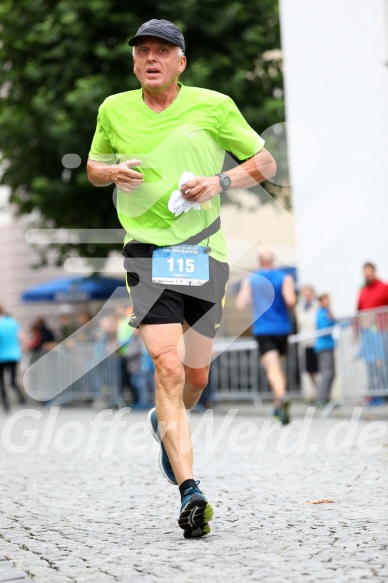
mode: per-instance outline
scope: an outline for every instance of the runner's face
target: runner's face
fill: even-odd
[[[134,59],[134,72],[143,87],[151,90],[156,89],[162,90],[167,88],[173,84],[176,84],[180,73],[186,68],[186,57],[178,55],[179,48],[171,43],[163,40],[152,37],[145,37],[136,45]]]

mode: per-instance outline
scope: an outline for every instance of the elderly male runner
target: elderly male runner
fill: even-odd
[[[224,239],[220,224],[220,194],[228,190],[252,186],[274,175],[276,166],[272,157],[263,147],[264,141],[246,122],[232,100],[227,96],[214,91],[184,86],[178,79],[186,68],[185,43],[182,32],[170,21],[153,19],[143,24],[128,44],[133,47],[133,67],[142,88],[108,97],[101,106],[87,166],[89,179],[95,186],[117,185],[117,215],[126,232],[124,251],[128,285],[135,310],[129,324],[138,328],[155,365],[156,407],[149,414],[151,431],[161,445],[160,467],[168,481],[179,486],[181,497],[181,509],[178,523],[187,538],[208,535],[213,511],[193,476],[193,456],[187,411],[194,407],[207,383],[213,340],[220,325],[226,285],[229,273]],[[230,152],[243,163],[226,173],[222,173],[225,152]]]

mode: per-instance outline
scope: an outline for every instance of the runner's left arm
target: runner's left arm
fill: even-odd
[[[273,176],[276,172],[276,162],[270,153],[265,148],[238,166],[224,173],[231,178],[231,185],[229,190],[247,188],[254,186]],[[197,176],[185,184],[180,188],[183,195],[189,202],[204,202],[211,199],[216,195],[220,193],[220,182],[218,176],[207,177],[203,176]]]

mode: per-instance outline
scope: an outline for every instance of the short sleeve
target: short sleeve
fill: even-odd
[[[217,141],[223,149],[232,153],[240,160],[245,160],[251,157],[260,151],[264,147],[265,141],[253,129],[247,122],[231,98],[226,97],[223,103],[223,114],[218,133]]]
[[[113,149],[103,121],[103,112],[102,107],[100,107],[97,119],[97,124],[91,147],[89,154],[89,159],[94,161],[103,162],[110,164],[115,164],[117,160],[117,157]]]

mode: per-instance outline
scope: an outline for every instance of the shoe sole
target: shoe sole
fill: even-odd
[[[162,447],[162,443],[157,433],[154,429],[151,419],[151,415],[153,410],[152,408],[147,415],[147,420],[151,433],[154,438],[158,443],[160,446],[160,451],[158,460],[159,464],[160,471],[168,482],[173,485],[177,485],[177,481],[172,481],[165,471],[162,464],[162,454],[163,456]]]
[[[212,519],[214,512],[210,504],[204,499],[198,499],[194,500],[190,500],[183,509],[178,520],[178,524],[184,531],[184,538],[196,538],[206,536],[210,533],[211,529],[208,523]]]

